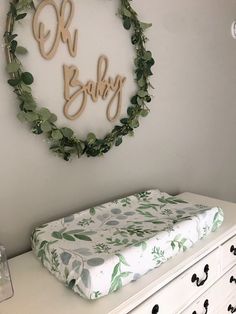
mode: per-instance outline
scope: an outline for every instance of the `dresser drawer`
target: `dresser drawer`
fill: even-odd
[[[231,295],[224,303],[220,308],[219,312],[216,312],[220,314],[225,314],[236,313],[236,294],[235,292],[231,294]]]
[[[230,267],[236,264],[236,236],[233,237],[226,242],[220,247],[221,255],[221,263],[222,271],[224,271]]]
[[[200,295],[208,288],[219,278],[220,274],[219,250],[217,249],[201,260],[156,293],[132,311],[129,313],[136,314],[173,314],[180,313],[181,309],[188,303]]]
[[[226,304],[229,297],[235,292],[236,295],[236,285],[234,280],[236,273],[236,265],[222,277],[212,286],[201,296],[186,309],[182,314],[200,314],[205,313],[211,314],[209,313],[215,314],[217,313],[222,314],[219,310],[222,306],[222,304]]]

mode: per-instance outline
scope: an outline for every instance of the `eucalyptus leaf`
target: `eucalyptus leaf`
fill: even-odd
[[[127,118],[123,118],[119,121],[123,124],[128,124],[129,119]]]
[[[57,116],[53,113],[51,113],[51,115],[49,119],[50,122],[53,123],[57,121]]]
[[[114,268],[112,274],[112,281],[113,281],[120,271],[120,263],[117,263]]]
[[[115,146],[119,146],[122,142],[122,137],[118,137],[115,143]]]
[[[131,20],[128,18],[124,18],[123,23],[124,28],[127,30],[129,30],[131,27]]]
[[[143,76],[144,72],[144,70],[142,69],[138,69],[136,72],[136,78],[138,82]]]
[[[131,103],[135,105],[136,103],[137,105],[137,95],[133,96],[131,99]]]
[[[111,286],[109,292],[110,293],[114,292],[121,288],[122,286],[122,282],[120,276],[115,277],[112,281]]]
[[[131,17],[132,16],[130,11],[127,9],[125,8],[127,7],[123,7],[122,10],[123,15],[127,17]]]
[[[87,260],[87,264],[90,266],[99,266],[103,264],[104,264],[104,260],[103,258],[95,257],[97,258],[92,258]]]
[[[75,153],[76,152],[76,148],[73,146],[64,146],[64,151],[68,153]]]
[[[43,121],[41,125],[41,128],[43,132],[48,132],[52,130],[52,126],[50,122],[46,121]]]
[[[140,27],[143,28],[141,29],[145,31],[146,29],[151,27],[152,25],[152,23],[148,23],[140,22]]]
[[[59,232],[55,231],[53,232],[52,232],[51,236],[57,239],[62,239],[62,234]]]
[[[13,73],[18,71],[20,67],[19,63],[15,62],[10,62],[12,63],[7,64],[6,69],[8,73]]]
[[[127,262],[123,255],[119,254],[115,254],[119,257],[120,264],[121,263],[127,266],[130,266]]]
[[[90,288],[91,284],[91,279],[89,270],[84,268],[82,271],[81,276],[82,281],[86,288]]]
[[[39,117],[37,113],[33,112],[26,112],[25,115],[25,119],[30,122],[32,122],[38,120]]]
[[[146,117],[148,115],[149,111],[146,109],[142,109],[140,113],[140,114],[142,117]]]
[[[12,86],[13,87],[17,86],[20,82],[20,79],[9,79],[8,82],[8,84]]]
[[[5,35],[5,39],[6,38],[8,43],[12,42],[18,35],[17,34],[5,33],[8,35]]]
[[[31,102],[25,101],[23,106],[25,110],[34,110],[36,108],[36,104],[33,102]]]
[[[19,97],[20,100],[23,101],[23,108],[26,110],[34,110],[36,107],[36,103],[31,94],[27,92],[22,92],[22,93]]]
[[[23,82],[27,85],[31,85],[33,83],[34,79],[31,73],[27,72],[23,72],[21,75],[21,78]]]
[[[87,136],[87,140],[89,144],[93,144],[96,140],[96,138],[95,134],[90,132]]]
[[[61,259],[63,264],[66,265],[68,265],[70,260],[72,256],[71,254],[67,252],[64,252],[60,254]]]
[[[73,130],[69,128],[65,127],[60,129],[62,130],[61,131],[65,138],[66,137],[70,139],[73,135]]]
[[[80,240],[87,241],[91,241],[93,240],[89,237],[85,235],[81,234],[74,234],[75,237]]]
[[[143,98],[148,95],[147,91],[141,90],[138,91],[138,96],[141,98]]]
[[[84,144],[82,147],[82,143],[78,142],[80,143],[76,143],[76,149],[78,157],[79,157],[83,154],[84,146]]]
[[[146,84],[146,82],[144,78],[142,76],[142,78],[138,80],[138,86],[140,87],[144,87]]]
[[[155,60],[152,58],[148,60],[147,63],[149,67],[151,67],[155,64]]]
[[[139,126],[139,122],[137,118],[135,118],[131,120],[129,124],[131,126],[129,127],[136,128]]]
[[[131,37],[131,42],[134,46],[135,45],[139,42],[139,37],[135,34],[134,33]]]
[[[28,53],[28,51],[25,47],[21,46],[17,46],[15,52],[16,50],[16,53],[20,55],[24,55]]]
[[[23,92],[26,92],[30,94],[31,92],[32,91],[30,86],[25,84],[22,82],[21,83],[21,88]]]
[[[152,58],[152,53],[150,51],[146,51],[144,55],[144,59],[147,60],[151,60]]]
[[[94,216],[96,213],[96,211],[94,207],[93,207],[89,209],[89,212],[91,216]]]
[[[48,120],[51,116],[51,115],[50,111],[46,108],[42,107],[42,109],[41,107],[39,111],[40,117],[43,121],[44,121]]]
[[[72,235],[65,233],[63,233],[63,238],[68,241],[75,241],[75,239]]]
[[[135,111],[134,107],[129,106],[127,110],[127,114],[131,117],[135,116]]]
[[[17,43],[18,44],[16,40],[12,40],[14,41],[11,41],[10,48],[11,53],[15,53],[17,47]]]
[[[52,139],[55,140],[59,140],[63,138],[63,136],[61,132],[59,131],[61,130],[56,129],[58,130],[53,130],[51,134]]]
[[[23,13],[18,15],[17,15],[15,19],[17,21],[22,19],[26,17],[27,13]]]

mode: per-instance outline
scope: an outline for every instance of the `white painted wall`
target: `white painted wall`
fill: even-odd
[[[189,191],[232,201],[236,201],[236,169],[235,165],[236,147],[236,102],[236,41],[231,38],[230,33],[231,22],[236,18],[236,2],[232,0],[147,0],[132,0],[143,21],[153,22],[153,26],[148,33],[150,40],[148,46],[153,52],[156,60],[155,73],[151,83],[155,86],[150,115],[142,121],[133,138],[127,138],[119,148],[115,148],[102,158],[83,158],[67,163],[50,154],[46,144],[41,137],[34,136],[16,119],[17,107],[15,99],[6,82],[4,51],[0,48],[0,90],[1,100],[0,123],[0,140],[1,146],[0,165],[0,242],[6,245],[9,255],[15,255],[28,249],[31,230],[39,224],[127,194],[155,187],[170,193]],[[104,119],[104,104],[90,104],[83,118],[72,123],[66,121],[61,113],[62,107],[62,80],[61,67],[64,62],[77,64],[81,69],[81,74],[85,80],[95,77],[97,57],[102,53],[108,54],[110,61],[110,73],[127,75],[127,82],[124,100],[129,98],[134,88],[131,71],[133,53],[128,35],[121,27],[120,21],[115,15],[117,1],[99,0],[76,0],[79,17],[80,45],[77,61],[68,58],[65,46],[61,45],[58,53],[54,61],[46,62],[41,58],[29,27],[20,26],[21,41],[30,49],[30,56],[24,57],[24,63],[35,75],[35,94],[39,102],[47,106],[58,115],[61,123],[73,127],[83,136],[90,129],[102,134],[112,127]],[[0,20],[0,37],[3,35],[8,1],[1,1]]]

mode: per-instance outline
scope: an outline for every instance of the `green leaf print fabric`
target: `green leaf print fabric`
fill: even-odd
[[[33,251],[44,266],[61,281],[81,296],[88,299],[96,299],[116,291],[132,281],[136,280],[148,271],[157,267],[175,255],[188,249],[196,242],[211,232],[219,228],[223,221],[223,211],[216,207],[212,208],[197,204],[191,204],[181,199],[169,195],[158,190],[150,190],[98,206],[89,209],[61,219],[40,226],[33,231],[31,239]]]

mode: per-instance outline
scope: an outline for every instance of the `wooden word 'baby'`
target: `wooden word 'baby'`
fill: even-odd
[[[64,114],[68,119],[73,120],[79,117],[82,113],[86,107],[88,98],[89,95],[93,102],[97,102],[100,96],[104,101],[108,97],[110,92],[114,92],[111,97],[107,106],[106,115],[108,120],[112,122],[115,121],[120,114],[121,110],[121,106],[122,94],[123,86],[126,78],[119,75],[118,74],[114,80],[110,77],[106,78],[108,66],[108,60],[106,56],[101,56],[98,61],[97,70],[97,82],[96,82],[90,80],[84,84],[79,80],[79,69],[75,66],[68,66],[64,65],[64,97],[66,101],[64,108]],[[78,109],[73,115],[69,113],[70,108],[73,103],[77,98],[80,98]],[[76,91],[70,94],[70,89],[75,87],[79,87]],[[113,108],[114,103],[115,103],[115,107]]]

